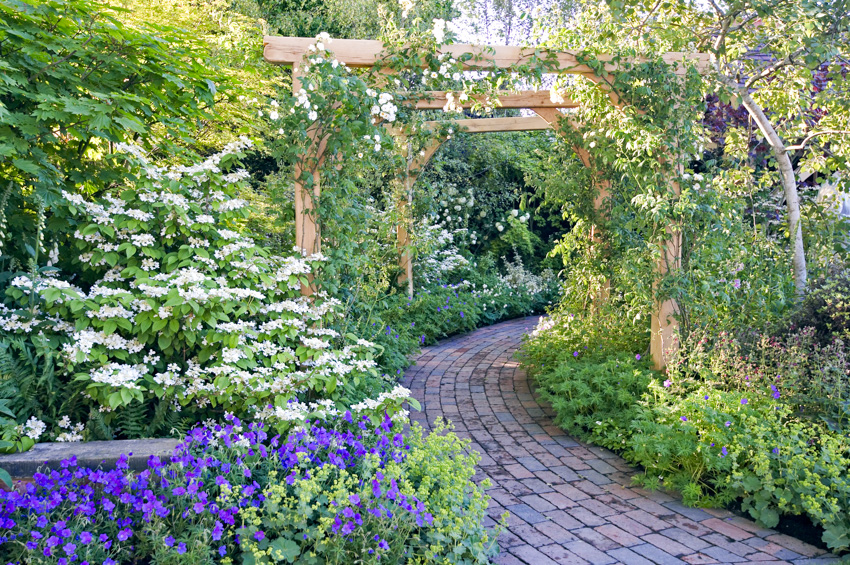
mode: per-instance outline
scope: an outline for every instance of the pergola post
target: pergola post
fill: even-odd
[[[308,129],[313,148],[317,150],[316,155],[316,161],[311,164],[307,155],[302,155],[301,159],[296,160],[294,167],[295,176],[294,185],[295,228],[296,246],[308,255],[320,252],[321,248],[320,235],[314,211],[315,207],[314,196],[317,200],[321,193],[320,182],[320,174],[318,168],[322,147],[317,147],[317,134],[315,126]],[[292,76],[293,91],[298,92],[301,87],[301,74],[297,65],[293,65]],[[306,170],[312,178],[312,190],[306,188],[301,178]]]
[[[325,142],[319,140],[318,126],[314,125],[307,129],[311,139],[311,150],[295,162],[294,171],[295,244],[307,256],[321,252],[321,236],[315,212],[315,203],[321,195],[321,177],[319,168],[324,156]],[[301,86],[300,73],[297,65],[293,65],[292,76],[293,91],[297,93]],[[312,284],[302,285],[301,294],[308,297],[315,292],[315,288]],[[312,179],[312,186],[308,188],[302,180],[305,170]],[[311,162],[309,155],[315,150],[315,159]]]
[[[679,311],[675,301],[668,299],[657,303],[651,318],[651,332],[650,351],[655,368],[660,370],[666,367],[669,358],[678,348],[679,344],[675,338],[679,325],[677,318]],[[657,268],[659,277],[675,271],[681,268],[681,254],[682,234],[679,226],[674,224],[666,227],[667,237],[661,245],[661,254]],[[674,181],[671,186],[676,197],[680,196],[681,188],[678,182]],[[676,165],[680,175],[684,172],[681,158]]]
[[[405,162],[404,194],[399,196],[398,205],[397,246],[399,254],[399,265],[401,272],[398,277],[398,284],[407,284],[408,290],[408,297],[412,299],[413,293],[412,254],[410,232],[406,223],[408,215],[407,211],[412,203],[412,187],[416,177],[411,176],[411,142],[406,140]]]
[[[399,222],[397,228],[397,244],[399,252],[399,266],[402,272],[399,274],[398,281],[400,285],[407,283],[409,297],[412,298],[414,290],[413,281],[413,270],[410,233],[405,223],[407,208],[412,204],[413,186],[421,171],[443,142],[438,139],[433,139],[429,145],[420,154],[415,157],[411,155],[411,147],[409,141],[407,147],[405,179],[404,185],[405,195],[399,199],[398,206]]]

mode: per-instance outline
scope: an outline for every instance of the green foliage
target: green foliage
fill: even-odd
[[[825,345],[837,338],[846,341],[850,341],[850,269],[844,269],[815,282],[806,296],[800,309],[793,319],[795,325],[813,328],[820,344]]]
[[[149,26],[137,30],[121,24],[118,10],[90,0],[48,0],[29,3],[21,0],[6,0],[0,4],[0,71],[5,79],[0,83],[0,187],[11,192],[4,197],[3,224],[8,238],[4,251],[7,262],[11,257],[23,266],[48,252],[44,233],[35,236],[36,229],[45,229],[40,209],[58,202],[60,189],[96,191],[123,177],[111,151],[111,144],[141,138],[154,147],[187,136],[195,121],[208,117],[222,78],[201,64],[197,57],[201,48],[184,34],[163,26]],[[49,233],[65,227],[53,220],[47,226]]]
[[[571,433],[610,449],[621,450],[628,435],[628,424],[640,416],[641,408],[636,401],[645,392],[654,374],[649,370],[647,362],[626,354],[603,356],[582,351],[578,356],[572,359],[565,358],[547,368],[545,364],[535,365],[533,372],[535,380],[541,389],[542,397],[551,403],[557,413],[556,423]]]
[[[563,364],[573,363],[577,359],[600,359],[608,355],[616,356],[627,354],[632,357],[640,356],[644,353],[648,336],[648,324],[640,320],[630,320],[624,317],[616,307],[608,307],[594,308],[587,312],[571,313],[561,305],[556,307],[549,318],[541,320],[537,328],[524,342],[521,354],[533,372],[551,371]]]
[[[814,327],[782,328],[778,333],[759,332],[749,327],[720,331],[715,324],[694,330],[682,343],[663,376],[647,369],[644,361],[622,351],[624,346],[598,339],[593,318],[561,317],[544,321],[523,347],[522,360],[556,411],[556,422],[570,432],[593,443],[620,451],[626,459],[645,469],[635,480],[650,488],[665,487],[681,491],[685,503],[702,506],[726,505],[739,498],[745,511],[764,526],[774,527],[783,514],[804,514],[823,529],[823,541],[835,551],[850,548],[850,483],[845,472],[850,459],[850,401],[850,363],[840,332],[823,344]],[[840,277],[836,284],[824,281],[818,300],[828,304],[838,303],[844,291]],[[598,333],[626,335],[622,327]],[[594,337],[585,343],[584,328]]]
[[[507,132],[495,134],[459,134],[442,145],[418,182],[414,203],[417,216],[430,217],[450,230],[467,230],[462,242],[478,257],[489,254],[496,260],[518,253],[525,264],[537,269],[550,249],[550,240],[569,227],[558,211],[540,201],[524,177],[541,167],[542,156],[548,153],[552,138],[550,134],[537,132]]]
[[[497,550],[494,534],[481,526],[487,510],[487,498],[481,489],[471,483],[477,458],[464,454],[468,443],[448,432],[444,424],[438,422],[434,431],[425,437],[420,426],[414,423],[407,439],[410,448],[402,462],[391,461],[382,467],[377,455],[368,455],[354,468],[341,468],[330,462],[317,468],[305,457],[303,463],[290,472],[295,481],[273,476],[265,489],[263,506],[243,510],[244,527],[238,530],[244,542],[244,563],[349,563],[356,559],[369,563],[429,563],[486,564]],[[374,485],[391,482],[398,491],[392,495],[422,501],[420,511],[431,515],[432,523],[399,510],[388,518],[382,514]],[[339,535],[340,526],[356,517],[359,521],[355,535]],[[376,540],[383,540],[385,551],[366,551],[377,545]],[[257,541],[255,534],[263,529],[263,540]]]
[[[76,383],[69,383],[62,373],[67,370],[67,364],[59,353],[64,340],[54,335],[32,335],[29,339],[7,335],[0,341],[0,403],[5,403],[13,420],[17,418],[23,422],[34,416],[53,428],[64,415],[78,413],[82,407],[80,393],[83,388]],[[8,435],[5,439],[19,438],[15,450],[26,451],[34,442],[28,443],[26,436],[13,431],[17,422],[9,421],[4,427]]]
[[[404,3],[381,0],[232,0],[231,5],[237,10],[265,20],[271,32],[277,35],[304,37],[313,37],[323,32],[342,39],[381,39],[381,35],[391,24],[402,27],[420,19],[429,21],[435,18],[451,19],[456,10],[452,3],[445,0],[432,0]]]
[[[203,53],[203,66],[226,82],[227,89],[218,88],[214,110],[194,124],[192,137],[182,141],[195,152],[204,155],[213,153],[226,144],[235,141],[242,135],[265,139],[277,134],[270,129],[268,113],[258,112],[258,105],[279,97],[291,87],[289,75],[264,60],[262,55],[264,28],[262,20],[254,16],[251,9],[256,7],[254,0],[236,3],[225,0],[112,0],[110,4],[123,8],[116,17],[126,26],[144,30],[148,25],[165,26],[186,37],[190,37],[196,54]],[[271,170],[267,164],[260,165],[259,158],[269,156],[260,149],[243,164],[259,182]],[[160,151],[154,156],[170,158],[166,151]]]

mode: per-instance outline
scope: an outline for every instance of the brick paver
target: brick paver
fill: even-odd
[[[764,528],[724,510],[687,508],[669,494],[632,487],[630,481],[631,467],[615,454],[571,438],[554,425],[552,408],[540,400],[513,356],[523,337],[537,322],[533,317],[498,324],[425,348],[402,380],[424,408],[411,416],[427,429],[439,418],[451,420],[458,435],[471,440],[473,448],[483,455],[475,480],[491,479],[489,515],[495,519],[509,511],[508,529],[499,540],[502,551],[497,564],[594,563],[793,563],[837,563],[839,558],[794,538]]]

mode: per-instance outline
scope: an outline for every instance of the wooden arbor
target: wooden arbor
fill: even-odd
[[[526,91],[517,93],[504,93],[498,97],[501,108],[521,108],[533,110],[538,116],[525,118],[500,118],[455,120],[456,127],[471,133],[536,130],[554,128],[564,116],[558,109],[578,107],[574,101],[562,99],[553,101],[548,92]],[[313,165],[309,172],[313,178],[312,191],[307,190],[300,181],[304,167],[296,165],[295,199],[296,245],[308,253],[320,252],[320,236],[313,212],[313,200],[320,195],[319,165]],[[481,46],[457,44],[443,46],[441,52],[457,58],[468,53],[475,57],[466,67],[473,69],[506,69],[540,58],[537,52],[513,46]],[[292,66],[294,91],[300,88],[299,68],[315,39],[307,38],[265,36],[264,41],[264,58],[268,63]],[[666,364],[667,355],[676,345],[673,338],[677,323],[673,316],[677,311],[672,300],[657,305],[652,317],[651,353],[658,369]],[[381,41],[336,39],[333,43],[334,57],[353,68],[371,68],[383,57],[384,47]],[[553,73],[581,75],[595,83],[601,83],[599,72],[606,74],[618,71],[615,63],[606,63],[601,71],[596,71],[579,62],[573,51],[549,52],[556,62]],[[672,225],[668,230],[669,236],[658,267],[662,274],[681,265],[681,233]],[[405,187],[409,198],[401,206],[409,202],[413,184],[420,171],[443,141],[435,138],[422,154],[409,159]],[[406,228],[400,225],[397,232],[401,266],[404,271],[399,281],[406,282],[411,293],[413,276],[409,250],[410,240]],[[448,97],[446,92],[432,92],[429,97],[416,103],[416,109],[443,109]],[[702,68],[709,62],[707,56],[667,53],[663,59],[670,65],[689,59]],[[576,153],[586,166],[590,166],[590,155],[584,148],[574,147]],[[598,207],[607,194],[604,183],[594,203]],[[615,106],[622,107],[616,95],[609,93]],[[461,104],[468,108],[474,101],[468,100]],[[318,147],[320,164],[322,148]]]

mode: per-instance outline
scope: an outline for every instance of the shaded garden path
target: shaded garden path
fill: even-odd
[[[633,468],[614,453],[582,443],[568,436],[553,423],[551,408],[537,398],[514,356],[523,335],[533,328],[537,318],[525,318],[495,325],[425,348],[404,376],[403,383],[423,405],[423,411],[411,416],[426,428],[440,416],[452,421],[459,436],[471,439],[473,448],[482,454],[478,478],[490,477],[491,516],[496,517],[509,510],[508,529],[499,540],[502,551],[497,563],[543,565],[554,563],[628,564],[731,563],[835,563],[839,561],[822,550],[724,511],[688,508],[667,494],[630,487]]]

